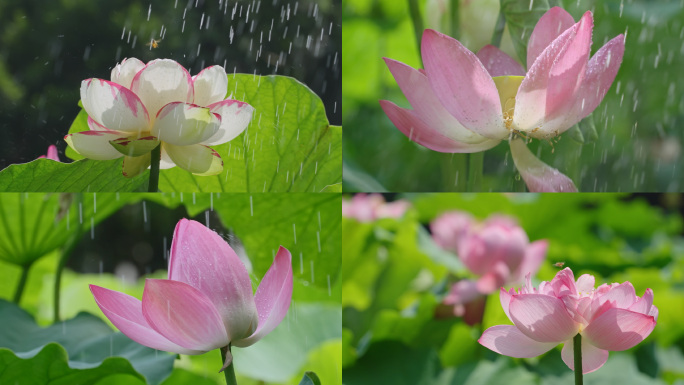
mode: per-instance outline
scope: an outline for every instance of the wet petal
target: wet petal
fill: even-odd
[[[293,286],[293,280],[291,258],[291,253],[286,249],[281,246],[276,255],[273,263],[263,278],[256,291],[254,299],[256,303],[258,314],[258,326],[255,332],[248,338],[234,342],[235,346],[243,347],[251,345],[259,340],[269,333],[279,325],[286,315],[290,305],[291,301]]]
[[[520,331],[529,337],[540,342],[552,342],[559,343],[568,340],[578,333],[578,326],[572,319],[568,313],[562,301],[556,297],[540,294],[523,294],[512,296],[509,307],[510,314],[513,321]]]
[[[387,116],[398,129],[411,140],[434,151],[454,153],[468,153],[484,151],[497,145],[501,140],[489,139],[483,137],[484,142],[476,144],[468,144],[452,140],[429,126],[418,117],[415,111],[401,108],[389,101],[381,100],[380,104]]]
[[[403,63],[390,59],[385,58],[384,60],[399,86],[414,110],[414,115],[427,125],[430,129],[455,142],[460,142],[470,144],[481,144],[489,139],[478,134],[463,127],[459,121],[446,110],[431,88],[427,76],[419,71]]]
[[[602,367],[608,359],[609,353],[607,350],[600,349],[592,345],[586,341],[582,339],[582,372],[585,374],[592,372]],[[574,371],[574,349],[573,340],[568,340],[564,345],[561,354],[563,360],[570,369]]]
[[[529,338],[514,326],[510,325],[498,325],[487,328],[478,341],[480,344],[497,353],[512,357],[525,358],[535,357],[547,352],[557,345],[557,343],[542,343]]]
[[[160,109],[166,105],[173,102],[192,102],[194,96],[192,82],[190,75],[185,68],[175,61],[167,59],[159,59],[150,62],[134,76],[131,86],[131,90],[136,93],[145,106],[152,117],[156,116]]]
[[[252,293],[252,287],[248,272],[241,260],[224,239],[212,230],[195,221],[183,219],[176,226],[170,252],[169,271],[169,279],[186,283],[201,291],[213,303],[221,317],[231,341],[249,336],[256,329],[258,320],[257,309]]]
[[[149,119],[148,111],[138,96],[128,89],[116,83],[100,79],[87,79],[82,82],[80,93],[82,103],[84,108],[90,117],[100,124],[111,130],[115,130],[129,132],[139,132],[147,130]]]
[[[144,63],[136,58],[125,58],[122,62],[118,64],[112,69],[111,74],[111,81],[130,89],[132,81],[136,73],[140,71],[145,65]]]
[[[501,105],[498,92],[491,76],[476,56],[456,40],[433,30],[428,29],[423,33],[422,46],[422,54],[428,79],[435,94],[447,111],[452,115],[466,128],[476,133],[494,139],[501,139],[509,135],[504,125]]]
[[[628,349],[633,347],[645,339],[652,331],[656,324],[654,317],[624,309],[611,308],[599,316],[590,323],[581,334],[592,344],[602,349],[613,351],[619,351]]]
[[[549,166],[540,160],[530,152],[523,140],[519,139],[515,139],[510,142],[511,154],[515,164],[526,184],[529,192],[577,192],[577,189],[571,179],[561,173],[556,169]]]
[[[523,66],[498,48],[492,45],[485,45],[476,55],[492,77],[505,76],[525,76],[525,71]]]
[[[212,137],[201,143],[208,145],[217,145],[225,143],[239,136],[248,126],[252,118],[254,109],[251,105],[240,101],[228,99],[220,102],[208,105],[212,112],[221,115],[221,123],[217,132]]]
[[[97,160],[106,160],[119,158],[123,155],[113,147],[109,142],[126,136],[126,133],[111,131],[83,131],[67,135],[64,138],[68,145],[78,153],[87,158]]]
[[[528,43],[527,56],[527,67],[531,68],[536,59],[544,50],[551,43],[566,30],[575,24],[573,17],[566,11],[559,7],[553,7],[542,16],[535,26]]]
[[[126,294],[104,288],[94,285],[89,285],[91,291],[98,306],[109,320],[125,335],[135,341],[145,346],[155,349],[177,353],[194,355],[203,353],[203,351],[188,349],[180,346],[172,342],[157,332],[149,325],[142,312],[142,304],[140,300]]]
[[[219,314],[217,310],[209,299],[197,289],[183,282],[158,279],[146,279],[142,302],[142,312],[149,325],[160,334],[175,343],[188,349],[208,351],[229,345],[229,340]]]
[[[569,28],[553,41],[532,64],[527,64],[530,66],[526,75],[521,84],[516,97],[515,109],[513,117],[513,127],[520,131],[530,132],[541,126],[547,116],[545,108],[549,83],[549,75],[552,68],[557,59],[570,43],[575,36],[580,23],[578,23]]]
[[[206,68],[192,78],[194,91],[194,104],[201,106],[209,106],[210,104],[222,101],[226,97],[228,83],[226,73],[223,67],[218,65],[214,65]]]
[[[162,146],[170,158],[178,167],[197,175],[215,175],[221,173],[223,169],[223,162],[217,152],[211,148],[200,144],[184,146],[177,146],[167,143],[163,143]]]
[[[153,135],[157,136],[163,142],[179,146],[184,146],[201,143],[213,136],[219,129],[221,122],[221,117],[217,114],[211,112],[209,108],[178,102],[173,102],[163,107],[158,114],[151,131]]]

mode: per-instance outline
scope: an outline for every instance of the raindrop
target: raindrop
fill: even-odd
[[[253,216],[253,198],[250,194],[249,200],[250,198],[250,216]]]
[[[146,205],[146,201],[144,201],[142,202],[143,210],[143,217],[145,224],[147,221],[147,214]]]
[[[294,241],[295,246],[297,242],[296,233],[296,225],[297,224],[293,223],[293,229]]]

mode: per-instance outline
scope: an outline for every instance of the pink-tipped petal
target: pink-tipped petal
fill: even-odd
[[[288,250],[281,246],[276,255],[273,263],[263,278],[256,291],[254,299],[258,313],[258,326],[255,332],[247,338],[234,341],[233,345],[240,347],[245,347],[253,344],[269,333],[279,325],[286,315],[291,302],[293,286],[293,277],[291,259],[291,254]]]
[[[531,68],[536,59],[544,50],[551,43],[566,30],[575,24],[573,17],[566,11],[559,7],[553,7],[543,15],[537,23],[529,39],[527,53],[527,67]]]
[[[592,372],[602,367],[608,359],[609,353],[607,350],[600,349],[583,340],[582,343],[582,372],[585,374]],[[561,355],[563,360],[570,369],[574,371],[574,347],[573,342],[571,339],[570,341],[566,341],[562,349]]]
[[[425,147],[435,151],[449,153],[470,153],[483,151],[493,147],[501,141],[499,140],[485,138],[484,142],[477,144],[468,144],[455,141],[445,136],[428,125],[417,115],[415,111],[402,108],[389,101],[381,100],[380,104],[385,113],[395,126],[406,136],[411,140]]]
[[[515,98],[515,108],[513,116],[513,128],[520,131],[531,132],[537,129],[544,123],[547,116],[546,109],[547,90],[550,83],[549,78],[550,72],[555,63],[558,58],[571,42],[576,35],[579,23],[569,28],[553,41],[532,64],[528,64],[529,69],[519,88]]]
[[[515,281],[521,281],[528,274],[535,276],[541,265],[546,258],[546,254],[548,249],[548,240],[539,240],[529,244],[525,251],[524,257],[513,277]]]
[[[68,145],[78,153],[87,158],[97,160],[108,160],[118,158],[124,156],[110,144],[110,141],[118,139],[125,135],[124,133],[112,131],[83,131],[67,135],[64,138]]]
[[[558,344],[556,342],[548,343],[539,342],[529,338],[514,326],[510,325],[498,325],[487,328],[478,341],[480,344],[493,351],[510,357],[529,358],[538,356],[550,350]]]
[[[82,82],[80,93],[82,103],[85,110],[90,117],[100,124],[111,130],[139,133],[148,129],[149,115],[146,107],[138,96],[133,92],[127,88],[116,83],[100,79],[87,79]]]
[[[469,144],[479,144],[488,142],[498,143],[497,139],[491,140],[463,127],[460,122],[445,109],[430,86],[429,80],[425,74],[403,63],[390,59],[384,58],[385,62],[400,88],[413,108],[416,117],[434,131],[453,141]]]
[[[485,45],[476,55],[492,77],[503,76],[525,76],[525,71],[523,66],[498,48],[492,45]]]
[[[257,328],[257,308],[253,299],[251,283],[248,272],[238,256],[221,236],[198,222],[182,219],[176,226],[171,247],[169,266],[169,279],[186,283],[201,291],[215,305],[232,342],[250,335]]]
[[[142,304],[140,300],[126,294],[104,288],[94,285],[89,285],[91,291],[98,306],[109,320],[125,335],[135,341],[145,346],[155,349],[177,353],[194,355],[203,353],[203,351],[184,348],[172,342],[154,330],[148,323],[144,317],[142,311]]]
[[[511,154],[517,169],[524,180],[530,192],[577,192],[577,189],[571,179],[560,172],[556,169],[549,166],[534,156],[528,148],[523,140],[519,139],[515,139],[510,142]]]
[[[178,63],[169,59],[158,59],[150,62],[134,76],[131,86],[131,90],[137,94],[144,104],[151,117],[156,116],[160,109],[169,103],[176,102],[192,102],[194,96],[192,80],[187,70]]]
[[[178,102],[173,102],[162,107],[157,116],[151,131],[152,135],[156,136],[163,142],[179,146],[186,146],[201,143],[212,137],[218,130],[221,124],[221,117],[217,114],[211,112],[209,108]]]
[[[455,39],[435,31],[429,29],[424,31],[422,41],[422,54],[428,79],[434,92],[448,112],[452,115],[466,128],[481,135],[494,139],[502,139],[510,135],[503,122],[503,114],[498,92],[495,84],[490,75],[476,56]]]
[[[154,135],[141,138],[120,138],[110,141],[110,144],[118,151],[122,154],[129,157],[138,157],[147,154],[159,145],[159,141]]]
[[[223,170],[223,162],[218,152],[209,147],[199,144],[183,146],[177,146],[167,143],[163,143],[162,148],[171,160],[177,166],[196,175],[215,175],[220,174]]]
[[[656,324],[654,317],[624,309],[612,308],[606,311],[591,322],[581,334],[592,344],[602,349],[613,351],[619,351],[631,348],[645,339],[652,331]]]
[[[213,103],[221,101],[226,97],[228,81],[226,73],[223,67],[218,65],[214,65],[206,68],[192,78],[194,91],[194,102],[192,103],[202,106],[208,106]]]
[[[183,282],[158,279],[146,279],[142,302],[142,312],[149,325],[160,334],[175,343],[189,349],[207,351],[227,346],[230,341],[220,315],[210,299],[197,289]]]
[[[539,342],[552,342],[559,343],[568,340],[577,334],[579,327],[573,320],[568,313],[562,301],[558,298],[541,294],[523,294],[512,296],[509,307],[510,314],[513,321],[520,331],[529,337]]]
[[[118,64],[112,69],[111,74],[111,81],[130,89],[132,81],[136,73],[140,71],[145,65],[144,63],[136,58],[125,58],[122,62]]]
[[[201,143],[207,145],[217,145],[225,143],[239,136],[248,126],[253,116],[254,109],[250,104],[235,100],[227,99],[207,106],[212,112],[221,116],[221,123],[218,131],[212,137]]]

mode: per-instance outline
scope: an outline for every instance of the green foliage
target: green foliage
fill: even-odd
[[[316,373],[312,372],[306,372],[299,385],[321,385],[321,382]]]
[[[126,203],[135,198],[131,196],[124,199],[117,199],[112,195],[105,194],[100,196],[99,205],[96,195],[56,194],[49,195],[37,194],[0,193],[0,259],[21,266],[27,266],[37,259],[63,245],[75,234],[83,233],[110,215]]]
[[[108,192],[117,191],[128,192],[145,190],[149,176],[149,170],[133,178],[127,178],[122,175],[123,158],[104,161],[84,159],[71,163],[62,163],[47,159],[39,159],[23,164],[13,164],[0,171],[0,192]]]
[[[64,364],[56,374],[48,373],[51,380],[64,376],[73,369],[96,368],[100,367],[99,371],[71,373],[74,379],[84,378],[81,383],[89,383],[94,377],[116,372],[111,369],[105,370],[112,362],[105,366],[106,360],[114,360],[121,373],[129,373],[141,379],[146,378],[149,384],[158,384],[172,371],[174,356],[142,346],[120,333],[114,333],[101,319],[86,313],[82,313],[71,319],[43,328],[36,325],[32,317],[14,304],[0,300],[0,314],[3,321],[3,327],[0,331],[0,347],[9,349],[9,353],[22,358],[34,358],[43,369],[51,366],[39,363],[43,361],[55,360]],[[19,376],[27,374],[16,371],[9,375]],[[45,373],[36,373],[36,380],[40,379]],[[37,352],[48,343],[58,343],[48,345],[41,353]]]

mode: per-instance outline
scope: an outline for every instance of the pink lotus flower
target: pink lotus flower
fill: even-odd
[[[38,159],[45,158],[53,160],[59,162],[61,162],[58,156],[58,152],[56,146],[54,145],[50,145],[47,151],[47,155],[42,155],[38,157]]]
[[[161,169],[177,166],[197,175],[215,175],[222,171],[223,163],[218,153],[208,146],[223,144],[233,139],[245,130],[252,116],[253,107],[237,100],[225,99],[228,84],[225,70],[220,66],[208,67],[193,77],[177,62],[167,59],[154,60],[146,64],[134,57],[121,62],[111,71],[111,81],[100,79],[87,79],[82,82],[80,94],[83,107],[88,114],[88,125],[91,130],[67,135],[64,140],[77,152],[87,158],[99,160],[115,159],[124,156],[123,175],[130,177],[137,175],[149,167],[151,162],[150,152],[161,143]]]
[[[219,235],[197,222],[183,219],[176,226],[170,254],[168,280],[158,279],[146,279],[142,301],[128,295],[94,285],[89,285],[98,305],[108,319],[124,334],[136,342],[152,348],[176,353],[193,355],[228,346],[246,347],[252,345],[274,329],[284,318],[290,305],[293,287],[293,280],[290,251],[280,246],[273,264],[264,276],[254,295],[247,270],[234,251]],[[228,354],[224,369],[233,358]]]
[[[527,138],[550,139],[561,134],[595,110],[610,87],[620,66],[624,50],[624,35],[619,35],[607,43],[590,59],[593,20],[590,12],[586,12],[576,24],[570,14],[555,6],[542,16],[531,34],[528,46],[527,61],[529,68],[526,74],[520,64],[494,46],[485,46],[475,55],[456,40],[433,30],[424,30],[422,42],[422,54],[425,70],[417,70],[400,62],[385,58],[386,63],[414,110],[401,108],[389,101],[381,100],[380,104],[394,125],[411,140],[434,151],[468,153],[483,151],[496,146],[501,140],[510,139],[511,151],[515,164],[531,191],[577,191],[571,180],[535,157],[519,137]]]
[[[500,298],[503,309],[514,325],[499,325],[488,328],[478,341],[484,346],[498,353],[514,357],[535,357],[548,351],[563,342],[562,358],[570,369],[574,369],[573,346],[572,339],[579,333],[582,337],[582,362],[583,374],[598,370],[607,360],[609,351],[620,351],[632,348],[646,338],[655,327],[659,311],[653,304],[653,293],[651,289],[646,290],[643,297],[637,297],[631,282],[607,284],[594,288],[595,280],[593,276],[585,274],[575,281],[572,271],[567,268],[556,274],[552,281],[541,283],[537,289],[531,286],[529,274],[525,286],[518,291],[501,289]]]
[[[430,225],[434,241],[443,248],[457,254],[459,258],[472,273],[479,276],[478,280],[464,279],[456,282],[451,288],[443,303],[454,307],[454,315],[463,317],[468,324],[480,323],[485,296],[495,291],[503,285],[521,283],[526,275],[536,273],[546,256],[549,241],[541,240],[530,243],[527,235],[513,218],[497,215],[490,217],[480,225],[468,214],[457,211],[446,213],[434,220]]]
[[[410,202],[402,200],[386,203],[381,194],[366,194],[360,193],[354,195],[350,200],[344,199],[342,203],[342,212],[343,216],[357,219],[360,222],[370,222],[382,218],[401,218],[410,206]]]

